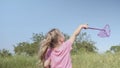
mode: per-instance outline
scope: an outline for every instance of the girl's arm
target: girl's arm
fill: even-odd
[[[44,64],[44,68],[49,68],[50,64],[50,58],[46,59],[48,60],[45,60]]]
[[[71,44],[72,43],[74,42],[76,38],[79,34],[82,28],[83,30],[83,28],[86,29],[88,28],[88,24],[84,24],[82,25],[81,25],[76,29],[72,35],[69,40],[70,40]]]

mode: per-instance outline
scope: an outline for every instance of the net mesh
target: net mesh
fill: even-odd
[[[109,25],[108,24],[106,25],[105,26],[103,30],[99,30],[101,31],[98,33],[98,36],[102,38],[109,37],[110,35],[111,30],[110,29]]]

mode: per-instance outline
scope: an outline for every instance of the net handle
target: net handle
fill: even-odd
[[[104,31],[104,29],[95,28],[89,27],[87,28],[90,29],[97,30]]]

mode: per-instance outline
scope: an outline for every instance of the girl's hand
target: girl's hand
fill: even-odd
[[[83,24],[82,23],[81,28],[87,29],[88,28],[88,24]]]
[[[49,68],[50,62],[51,62],[50,57],[46,60],[45,59],[44,66],[45,68]]]

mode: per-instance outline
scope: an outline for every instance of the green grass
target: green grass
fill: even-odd
[[[91,54],[85,53],[83,54],[74,55],[72,56],[73,62],[73,68],[120,68],[120,55],[118,54],[114,54],[116,55],[112,54],[100,54],[102,55],[97,54],[89,53]]]
[[[101,54],[87,53],[78,53],[80,54],[72,55],[72,60],[73,68],[120,68],[120,54]],[[4,58],[0,57],[0,68],[37,68],[37,63],[36,65],[37,61],[37,57],[36,56],[32,57],[28,56],[12,56],[14,57],[10,57]]]
[[[0,59],[0,68],[36,68],[36,65],[37,61],[35,55],[34,57],[26,56],[12,56],[14,57],[1,58]]]

